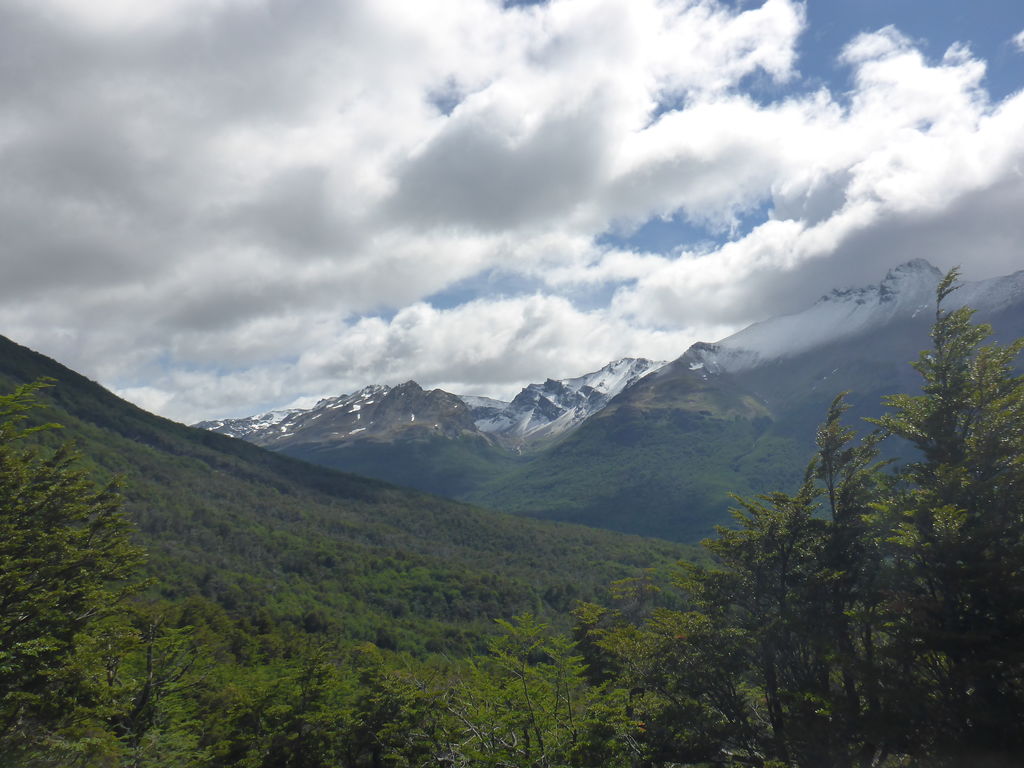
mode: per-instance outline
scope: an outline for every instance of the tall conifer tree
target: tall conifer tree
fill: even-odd
[[[129,526],[122,513],[116,484],[96,485],[77,464],[77,455],[69,444],[49,451],[27,440],[34,433],[54,429],[55,424],[26,428],[22,423],[37,404],[35,394],[42,384],[20,386],[12,395],[0,396],[0,752],[10,758],[63,732],[70,734],[102,712],[103,676],[82,654],[83,636],[116,610],[122,599],[133,590],[130,581],[142,559],[142,551],[129,542]]]

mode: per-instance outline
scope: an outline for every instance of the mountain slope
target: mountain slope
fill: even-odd
[[[575,597],[594,597],[611,580],[681,556],[678,547],[571,526],[542,525],[313,466],[221,435],[176,424],[140,410],[57,363],[0,336],[0,389],[50,376],[59,382],[43,394],[47,407],[40,417],[67,425],[60,438],[75,438],[97,475],[124,474],[126,506],[139,527],[139,537],[151,553],[149,571],[160,576],[162,591],[174,598],[198,593],[251,615],[264,609],[277,619],[307,624],[311,617],[348,637],[379,640],[414,650],[463,649],[489,630],[490,618],[528,610],[550,615],[567,607]]]
[[[920,382],[909,362],[930,345],[929,331],[934,315],[934,291],[941,273],[924,260],[915,260],[892,270],[878,286],[832,293],[801,313],[756,324],[716,344],[696,343],[683,356],[628,388],[566,438],[526,466],[478,487],[464,498],[520,513],[690,541],[710,533],[714,525],[728,522],[729,492],[745,494],[795,487],[812,452],[815,432],[835,394],[847,390],[852,407],[846,421],[863,430],[862,416],[879,416],[883,395],[917,390]],[[1004,278],[963,285],[950,299],[950,306],[968,305],[978,308],[977,319],[993,323],[997,339],[1005,342],[1024,335],[1024,271]]]
[[[917,390],[920,379],[909,363],[930,345],[929,332],[935,317],[934,292],[942,274],[925,260],[916,259],[891,270],[879,285],[830,293],[803,312],[758,323],[715,344],[696,344],[663,371],[663,377],[654,388],[671,388],[670,380],[695,372],[745,389],[775,414],[774,432],[784,432],[807,441],[835,393],[849,391],[854,416],[878,415],[883,395]],[[1024,335],[1024,270],[1009,276],[961,285],[947,300],[948,308],[967,305],[976,309],[976,319],[993,324],[995,341],[1006,342]]]
[[[682,358],[694,370],[704,370],[710,374],[733,373],[749,370],[882,329],[895,321],[922,317],[929,321],[933,315],[935,288],[942,276],[941,272],[923,259],[915,259],[891,269],[879,284],[855,289],[835,290],[801,312],[756,323],[714,344],[697,343]]]
[[[480,487],[466,497],[481,503],[523,514],[693,542],[710,533],[712,523],[726,522],[723,513],[731,492],[746,494],[762,489],[802,462],[787,442],[772,446],[770,466],[762,467],[769,442],[762,437],[772,420],[769,410],[747,392],[724,381],[695,375],[673,380],[671,388],[656,384],[667,375],[668,366],[646,378],[642,384],[626,390],[581,427],[521,468]]]

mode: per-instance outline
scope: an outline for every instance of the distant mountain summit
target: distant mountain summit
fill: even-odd
[[[878,415],[882,395],[916,390],[918,379],[910,364],[930,343],[928,331],[935,318],[935,291],[943,273],[921,257],[892,268],[877,285],[833,290],[802,311],[761,321],[715,343],[696,342],[681,356],[624,393],[618,405],[658,403],[663,407],[684,404],[697,387],[722,399],[726,393],[743,393],[771,412],[775,430],[795,437],[812,433],[832,396],[849,390],[854,416]],[[979,320],[993,322],[999,339],[1005,341],[1024,334],[1024,270],[1004,277],[961,284],[946,300],[947,308],[971,306]]]
[[[879,284],[865,287],[834,290],[803,311],[758,322],[718,342],[694,344],[680,359],[693,370],[705,370],[710,373],[736,373],[753,369],[782,359],[795,357],[814,349],[882,329],[893,324],[920,318],[930,324],[934,317],[936,288],[944,273],[922,258],[916,258],[891,269]],[[1024,299],[1024,270],[1011,275],[984,281],[963,283],[949,298],[949,307],[968,305],[983,313],[992,313]]]
[[[353,394],[321,399],[313,408],[271,412],[262,416],[202,422],[194,426],[245,439],[258,445],[277,449],[303,442],[335,442],[364,439],[387,440],[408,432],[413,434],[430,433],[453,438],[463,433],[476,431],[469,407],[458,397],[438,389],[424,390],[413,380],[396,386],[378,385],[368,386]]]
[[[884,326],[900,316],[914,317],[934,307],[935,289],[943,274],[924,259],[915,259],[890,270],[880,284],[854,289],[835,289],[801,312],[756,323],[718,342],[694,344],[681,358],[693,370],[705,370],[709,373],[734,373],[755,368],[781,358],[792,357],[817,347]]]
[[[543,384],[529,384],[509,403],[481,398],[463,397],[464,401],[472,407],[476,427],[483,433],[497,438],[504,444],[516,447],[563,434],[606,406],[609,401],[625,389],[665,364],[641,358],[624,358],[608,364],[597,371],[579,377],[559,380],[547,379]]]
[[[290,416],[301,411],[297,409],[287,409],[285,410],[275,410],[260,415],[234,419],[214,420],[202,421],[192,425],[194,427],[220,433],[231,437],[245,439],[252,435],[263,433],[271,429]]]

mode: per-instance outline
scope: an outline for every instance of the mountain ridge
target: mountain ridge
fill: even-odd
[[[704,366],[710,373],[738,372],[807,352],[824,345],[877,329],[900,319],[913,319],[923,314],[930,322],[935,308],[935,290],[943,273],[923,258],[916,258],[891,268],[879,284],[833,290],[802,311],[757,322],[723,339],[713,343],[697,342],[681,356],[697,369]],[[1024,295],[1024,269],[1010,275],[987,280],[962,283],[946,301],[949,307],[969,305],[982,312],[993,312],[1021,300]]]
[[[267,448],[284,449],[299,442],[318,443],[371,439],[389,439],[409,430],[403,438],[425,437],[424,429],[449,438],[472,434],[517,451],[562,435],[605,406],[612,397],[665,363],[639,358],[623,358],[582,376],[527,385],[510,401],[453,394],[440,389],[424,390],[413,380],[394,386],[376,384],[367,386],[353,394],[323,398],[311,408],[277,410],[250,417],[202,421],[192,426],[247,440]]]
[[[716,342],[697,341],[670,363],[629,357],[610,362],[597,371],[565,379],[552,379],[527,385],[510,401],[431,390],[435,398],[453,396],[469,407],[473,425],[460,418],[453,426],[438,420],[436,428],[451,438],[476,431],[500,446],[521,450],[563,435],[603,409],[613,399],[645,377],[673,363],[684,362],[693,370],[702,370],[711,375],[749,370],[881,327],[902,317],[911,319],[934,306],[934,290],[943,273],[925,259],[915,258],[891,268],[879,283],[861,287],[833,289],[804,310],[756,322]],[[271,447],[295,444],[295,433],[309,426],[313,417],[322,418],[328,410],[357,405],[372,395],[383,398],[394,389],[420,387],[412,380],[396,387],[380,384],[368,385],[354,394],[325,398],[309,409],[284,409],[242,418],[203,421],[193,425]],[[949,300],[952,306],[968,304],[989,312],[1014,303],[1024,296],[1024,270],[1008,276],[962,284]],[[331,435],[334,439],[382,437],[382,429],[354,423],[341,425]],[[439,409],[436,402],[419,418],[430,422],[430,411]],[[459,406],[449,401],[448,417]],[[392,415],[389,426],[398,424]],[[409,411],[411,423],[416,413]]]

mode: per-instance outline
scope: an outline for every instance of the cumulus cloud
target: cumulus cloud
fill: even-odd
[[[408,305],[391,318],[367,317],[343,324],[326,315],[298,324],[288,318],[262,319],[236,331],[231,340],[254,353],[255,366],[219,369],[209,357],[204,368],[170,371],[159,386],[140,385],[121,388],[120,394],[163,411],[187,413],[217,412],[223,415],[239,409],[241,413],[298,402],[309,404],[325,394],[351,393],[369,382],[396,384],[411,379],[455,392],[511,399],[523,381],[572,376],[628,355],[669,360],[695,336],[722,333],[723,327],[683,328],[657,331],[635,327],[606,309],[582,311],[562,297],[534,295],[502,299],[479,299],[445,310],[421,302]],[[282,339],[306,350],[295,358],[272,360],[273,351]],[[221,339],[203,349],[189,348],[193,359],[215,352],[226,342]],[[257,346],[269,335],[279,342],[261,351]],[[516,380],[508,376],[509,359],[515,360]]]
[[[952,48],[940,63],[930,63],[892,28],[858,37],[843,51],[842,60],[854,68],[855,88],[846,107],[824,93],[766,108],[736,101],[727,107],[742,114],[727,123],[753,126],[749,133],[718,129],[716,120],[698,121],[704,131],[688,133],[686,141],[702,141],[731,158],[748,158],[740,177],[750,195],[771,200],[771,218],[742,238],[707,252],[643,262],[635,275],[637,283],[616,295],[617,308],[648,324],[672,318],[681,323],[702,315],[741,322],[754,316],[794,310],[833,285],[873,281],[889,267],[912,256],[925,256],[941,267],[963,264],[968,277],[986,277],[1020,268],[1018,243],[1024,229],[1018,217],[1008,215],[1024,193],[1022,174],[1024,95],[1019,94],[993,106],[979,86],[985,66],[961,47]],[[669,183],[684,192],[679,176],[666,174]],[[733,203],[721,202],[715,209],[727,211]],[[693,210],[694,202],[682,203],[683,210]],[[665,119],[687,119],[684,112]]]
[[[1024,195],[1024,94],[993,103],[983,88],[984,62],[961,44],[932,61],[893,27],[858,36],[835,55],[852,78],[846,92],[803,89],[796,49],[808,21],[798,0],[769,0],[746,10],[715,0],[561,0],[510,9],[493,0],[351,0],[157,0],[142,4],[118,0],[11,0],[0,7],[0,267],[0,332],[47,352],[162,413],[186,420],[230,414],[412,377],[424,384],[506,396],[531,379],[579,374],[625,354],[674,358],[696,339],[713,339],[770,314],[795,309],[833,286],[872,282],[901,259],[924,255],[940,266],[962,263],[969,278],[1009,272],[1019,266],[1020,203]],[[603,234],[632,231],[657,216],[685,221],[711,235],[659,253],[606,242]],[[456,287],[497,272],[531,287],[527,295],[486,286],[452,300]],[[751,78],[772,84],[772,98],[750,92]]]
[[[319,377],[344,378],[354,384],[377,372],[390,382],[415,374],[426,381],[446,381],[487,390],[491,394],[513,395],[515,390],[505,387],[496,392],[493,383],[501,380],[509,357],[515,357],[526,380],[573,375],[575,371],[589,370],[615,358],[637,353],[660,359],[673,354],[688,337],[687,331],[649,333],[629,327],[604,310],[580,311],[562,297],[537,295],[504,299],[475,300],[449,310],[439,310],[422,302],[404,308],[387,323],[379,318],[362,319],[351,326],[333,346],[308,351],[298,364]]]

